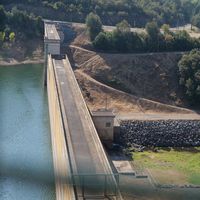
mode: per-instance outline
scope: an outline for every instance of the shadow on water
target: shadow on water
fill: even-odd
[[[0,67],[0,200],[22,199],[23,200],[28,199],[32,200],[36,199],[40,200],[51,199],[55,199],[53,167],[52,159],[50,134],[48,110],[47,93],[43,86],[43,65],[18,65],[16,66]]]

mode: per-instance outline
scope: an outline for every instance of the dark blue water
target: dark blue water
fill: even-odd
[[[0,67],[0,200],[48,200],[55,199],[52,155],[49,123],[47,94],[46,90],[43,86],[43,65],[21,65],[19,66]]]

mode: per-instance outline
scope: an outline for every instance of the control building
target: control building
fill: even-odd
[[[61,40],[57,30],[56,27],[55,23],[52,23],[45,21],[44,26],[45,31],[44,40],[44,51],[45,61],[44,66],[45,64],[44,71],[44,82],[45,86],[47,82],[46,78],[47,76],[47,64],[48,54],[55,55],[60,55],[60,52]]]
[[[98,133],[100,138],[104,143],[108,143],[113,142],[114,134],[114,120],[115,116],[112,111],[108,110],[96,110],[98,111],[94,111],[90,114],[92,114],[92,118]]]
[[[60,48],[61,40],[57,30],[55,24],[49,23],[46,22],[45,24],[45,28],[44,45],[45,55],[51,54],[52,55],[60,55]]]

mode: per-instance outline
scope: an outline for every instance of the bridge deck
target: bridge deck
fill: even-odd
[[[62,97],[64,104],[65,111],[67,119],[69,132],[72,144],[75,157],[76,167],[78,173],[102,173],[104,172],[102,164],[100,159],[95,159],[98,157],[98,153],[93,144],[92,143],[92,138],[89,127],[87,125],[88,122],[84,120],[85,116],[82,110],[82,102],[80,98],[77,98],[77,89],[73,83],[73,78],[69,72],[69,69],[66,69],[67,73],[63,73],[64,63],[63,65],[63,60],[54,60],[56,72],[58,79]]]
[[[72,70],[68,59],[59,60],[53,59],[55,73],[58,91],[64,124],[68,148],[72,169],[73,174],[78,175],[87,175],[85,181],[91,185],[99,185],[105,180],[105,177],[100,175],[101,174],[105,175],[106,174],[110,175],[112,172],[100,140],[98,136],[90,115]],[[105,192],[103,188],[105,186],[103,182],[101,188],[100,186],[90,189],[90,194],[95,193],[96,195],[100,195]],[[109,185],[113,185],[115,181],[111,175],[106,180],[107,184],[106,187]]]

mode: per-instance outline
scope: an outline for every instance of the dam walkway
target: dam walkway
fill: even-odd
[[[57,199],[121,199],[119,189],[118,191],[117,176],[112,173],[111,167],[92,120],[92,119],[77,82],[67,56],[63,59],[56,58],[49,55],[48,57],[47,74],[47,81],[51,127],[53,153],[56,189],[56,195]]]

